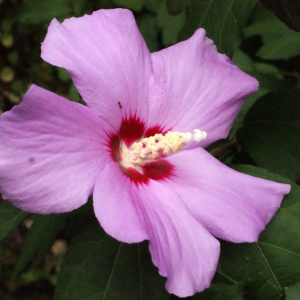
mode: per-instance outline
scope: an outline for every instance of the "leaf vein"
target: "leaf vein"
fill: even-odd
[[[274,245],[264,242],[257,242],[260,244],[265,245],[281,250],[281,251],[289,253],[294,255],[300,257],[300,254],[294,252],[287,249],[282,248],[278,246]]]
[[[257,247],[265,262],[270,272],[276,283],[278,287],[281,292],[282,294],[283,292],[283,291],[280,285],[278,280],[273,271],[264,254],[257,241],[256,243],[255,243]]]
[[[121,250],[122,244],[121,242],[115,259],[114,262],[110,276],[107,283],[105,291],[104,290],[103,300],[106,298],[107,290],[108,292],[109,285],[111,281],[114,270],[119,256]]]

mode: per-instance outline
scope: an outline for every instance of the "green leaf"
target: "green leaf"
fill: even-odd
[[[257,100],[268,92],[277,90],[288,84],[285,80],[283,75],[278,68],[271,64],[256,62],[243,52],[239,49],[236,49],[233,54],[232,61],[241,69],[250,75],[256,78],[259,82],[259,91],[247,98],[239,112],[234,122],[233,127],[231,131],[231,135],[235,135],[237,130],[243,123],[243,121],[247,112]]]
[[[195,300],[243,300],[242,293],[242,286],[239,284],[228,285],[219,283],[217,284],[212,284],[208,290],[207,288],[204,292],[196,294],[193,298]]]
[[[236,49],[233,54],[232,61],[241,69],[250,75],[256,78],[259,82],[259,92],[252,95],[256,99],[257,99],[266,93],[281,88],[286,82],[283,84],[284,77],[282,72],[275,66],[267,63],[257,62],[253,60],[246,54],[239,49]]]
[[[146,13],[139,16],[141,17],[136,18],[136,21],[140,31],[150,51],[153,52],[159,50],[158,37],[157,33],[158,31],[157,21],[155,16],[151,14]]]
[[[57,68],[58,74],[58,78],[63,82],[69,82],[71,81],[71,77],[67,71],[66,69],[62,68]]]
[[[261,35],[263,40],[263,45],[256,54],[260,57],[264,59],[286,59],[300,54],[300,33],[294,31],[290,29],[282,22],[275,16],[275,14],[266,10],[260,9],[261,10],[258,15],[258,18],[249,26],[245,30],[245,36],[248,37],[257,35]]]
[[[2,242],[14,229],[17,226],[24,220],[29,216],[29,213],[24,212],[16,208],[11,204],[7,202],[8,203],[1,204],[0,207],[0,242]]]
[[[237,139],[246,153],[248,153],[259,167],[265,168],[272,172],[285,176],[295,181],[300,179],[300,112],[299,108],[300,102],[300,91],[295,89],[291,89],[287,91],[277,91],[269,93],[260,98],[249,110],[244,120],[244,124],[237,132]]]
[[[72,8],[72,12],[74,17],[79,17],[83,15],[89,10],[88,5],[89,7],[89,2],[85,0],[72,0],[71,2]]]
[[[179,40],[183,40],[189,38],[194,33],[197,28],[203,27],[207,32],[207,36],[212,39],[213,39],[217,46],[219,51],[228,55],[231,56],[234,49],[238,47],[243,30],[246,25],[255,4],[257,0],[199,0],[191,0],[189,5],[186,10],[186,21],[184,26],[179,35]]]
[[[156,14],[160,7],[164,2],[160,0],[146,0],[145,3],[145,8],[146,10],[155,14]]]
[[[84,104],[84,101],[82,99],[75,86],[72,82],[69,89],[68,98],[72,101],[77,102],[83,104]]]
[[[58,232],[61,228],[64,220],[66,216],[64,213],[60,215],[33,215],[33,223],[30,228],[26,237],[25,243],[22,249],[22,251],[14,270],[13,276],[17,276],[26,266],[30,261],[36,254],[43,256],[49,251],[54,242]]]
[[[300,290],[300,283],[297,283],[296,285],[288,287],[285,288],[286,298],[286,300],[299,300]]]
[[[145,0],[113,0],[114,3],[118,6],[124,7],[128,8],[132,10],[139,11],[143,8]]]
[[[185,20],[185,16],[183,12],[179,14],[176,16],[172,16],[168,13],[166,5],[162,5],[157,15],[159,24],[162,28],[162,41],[164,46],[170,46],[171,44],[175,44],[177,41],[178,35],[184,24]]]
[[[287,26],[294,30],[299,31],[300,31],[300,2],[296,0],[260,0],[263,5],[273,11],[280,20],[284,22]]]
[[[275,300],[280,299],[284,296],[284,287],[295,283],[300,280],[300,241],[299,237],[300,227],[300,188],[296,184],[285,178],[275,174],[270,173],[265,170],[250,166],[239,166],[235,166],[235,169],[246,174],[271,180],[278,182],[288,183],[292,185],[292,190],[285,198],[282,203],[281,207],[262,233],[257,243],[237,244],[221,242],[221,255],[218,270],[218,275],[235,282],[243,282],[245,299]]]
[[[25,0],[20,8],[19,13],[19,20],[24,23],[31,24],[37,24],[46,23],[50,22],[53,18],[57,18],[58,20],[62,20],[71,16],[71,6],[69,0]]]
[[[88,225],[86,223],[84,231],[83,229],[72,242],[68,252],[63,259],[54,297],[55,300],[99,300],[103,299],[110,300],[138,300],[169,299],[169,294],[165,291],[164,284],[164,279],[158,275],[158,271],[152,264],[147,246],[147,243],[137,244],[122,244],[105,234],[100,227],[98,221]]]
[[[166,6],[168,11],[170,15],[174,15],[174,16],[179,14],[183,11],[187,4],[187,0],[167,0],[166,2]]]

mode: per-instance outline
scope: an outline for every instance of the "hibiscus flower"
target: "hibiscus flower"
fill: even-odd
[[[167,277],[166,290],[181,297],[189,296],[208,287],[215,273],[220,251],[219,241],[215,237],[234,242],[254,242],[278,209],[284,195],[290,192],[290,186],[241,174],[224,165],[203,149],[211,143],[227,136],[236,115],[246,97],[258,89],[257,81],[237,68],[225,55],[219,54],[213,42],[205,36],[205,31],[199,28],[190,39],[155,53],[150,53],[138,29],[131,11],[122,9],[96,11],[91,15],[66,20],[61,24],[56,20],[52,21],[42,47],[42,58],[52,64],[67,69],[87,106],[72,102],[34,85],[26,93],[21,104],[0,116],[0,191],[3,197],[22,210],[43,214],[69,212],[83,205],[92,193],[95,214],[101,225],[108,234],[122,242],[133,243],[149,240],[153,263],[157,266],[161,275]]]

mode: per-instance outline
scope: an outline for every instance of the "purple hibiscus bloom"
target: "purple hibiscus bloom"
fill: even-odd
[[[22,210],[44,214],[68,212],[85,204],[89,195],[93,194],[94,211],[101,225],[107,233],[122,242],[133,243],[149,240],[152,258],[161,275],[167,277],[166,290],[183,298],[208,287],[216,270],[220,248],[219,242],[215,237],[234,242],[254,242],[278,209],[282,199],[290,190],[290,186],[260,179],[236,172],[221,163],[204,150],[207,145],[227,136],[236,115],[246,97],[258,89],[257,81],[237,68],[225,55],[219,54],[213,42],[205,36],[205,31],[199,28],[190,39],[158,52],[150,53],[137,27],[132,12],[122,9],[98,11],[80,18],[70,18],[61,24],[56,20],[52,21],[42,47],[42,58],[50,63],[67,69],[87,106],[69,101],[55,94],[33,85],[26,94],[21,104],[0,116],[0,191],[3,197]]]

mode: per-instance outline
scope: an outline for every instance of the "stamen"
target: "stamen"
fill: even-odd
[[[141,139],[140,141],[133,143],[129,149],[123,144],[122,147],[122,159],[121,164],[125,167],[134,167],[138,169],[146,163],[154,160],[160,157],[174,153],[180,151],[188,142],[193,141],[199,142],[207,137],[207,133],[198,129],[194,129],[193,134],[190,132],[184,133],[178,132],[174,132],[168,131],[165,135],[161,134],[156,134],[153,136]]]
[[[194,131],[194,133],[193,137],[196,142],[201,142],[199,141],[203,140],[207,137],[207,133],[204,131],[202,131],[198,129],[194,129],[193,133]]]

